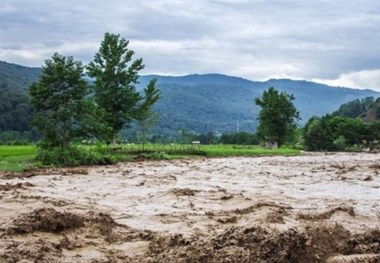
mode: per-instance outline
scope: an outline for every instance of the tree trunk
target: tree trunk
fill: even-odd
[[[146,150],[145,149],[145,145],[146,139],[145,128],[142,132],[142,151]]]
[[[115,130],[113,130],[112,141],[112,145],[116,145],[116,136],[117,134]]]

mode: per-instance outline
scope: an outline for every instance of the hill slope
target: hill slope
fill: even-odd
[[[151,79],[156,78],[158,87],[161,89],[163,97],[154,108],[161,113],[161,121],[157,129],[158,132],[176,136],[180,128],[196,132],[219,131],[217,132],[236,131],[238,125],[240,130],[254,131],[257,125],[258,107],[254,105],[254,98],[259,97],[265,89],[271,86],[295,95],[295,104],[301,114],[302,120],[300,124],[304,123],[313,115],[319,116],[337,110],[341,104],[352,100],[371,96],[378,97],[380,93],[369,90],[356,90],[344,88],[338,88],[305,81],[283,80],[270,80],[263,82],[251,81],[241,78],[215,74],[206,74],[204,75],[191,75],[179,77],[150,75],[141,77],[138,88],[142,89]],[[30,111],[27,95],[27,87],[38,78],[40,68],[30,68],[4,62],[0,62],[0,131],[8,129],[23,130],[29,129]]]
[[[380,98],[378,98],[373,104],[369,110],[364,114],[363,119],[363,120],[368,121],[380,121]]]
[[[337,111],[333,112],[333,115],[335,115],[353,118],[360,118],[366,121],[380,121],[380,98],[375,99],[374,97],[367,97],[363,99],[356,99],[341,105]]]
[[[30,129],[31,110],[27,94],[27,88],[31,83],[37,79],[40,73],[40,69],[24,67],[19,65],[6,63],[0,61],[0,131],[9,130],[26,131]]]
[[[296,99],[295,104],[301,115],[300,125],[304,123],[312,116],[320,116],[335,110],[342,104],[351,100],[370,96],[379,97],[379,93],[369,90],[357,90],[345,88],[337,88],[311,82],[284,79],[261,82],[249,81],[245,79],[216,74],[208,74],[204,75],[191,75],[180,77],[166,77],[154,75],[140,77],[140,89],[147,84],[151,78],[157,78],[157,86],[161,89],[163,96],[162,100],[157,103],[156,109],[161,112],[161,123],[158,130],[177,132],[181,127],[198,132],[211,131],[236,131],[238,121],[240,130],[254,131],[257,125],[258,107],[254,105],[254,98],[261,96],[264,90],[272,86],[279,90],[294,94]]]
[[[12,89],[16,89],[25,91],[29,85],[37,79],[41,71],[41,68],[32,68],[0,61],[0,87],[2,90],[6,86]]]

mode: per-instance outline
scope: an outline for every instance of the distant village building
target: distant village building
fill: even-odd
[[[265,137],[264,146],[267,149],[277,149],[278,147],[278,142],[276,138],[270,137]]]

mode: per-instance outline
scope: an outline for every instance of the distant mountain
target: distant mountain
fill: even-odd
[[[163,97],[157,104],[156,108],[161,114],[161,122],[158,129],[163,132],[176,132],[182,127],[196,132],[213,131],[225,132],[237,130],[239,125],[239,130],[254,131],[257,125],[258,107],[254,105],[254,98],[260,97],[263,91],[272,86],[279,90],[295,95],[295,105],[300,112],[302,120],[300,121],[301,125],[313,116],[320,116],[338,109],[340,105],[351,100],[370,96],[379,97],[380,93],[370,90],[358,90],[346,88],[338,88],[306,81],[298,81],[286,79],[270,80],[264,82],[250,81],[245,79],[217,74],[207,74],[203,75],[191,75],[180,77],[175,77],[151,75],[141,77],[139,88],[145,86],[151,79],[156,78],[158,88],[162,91]]]
[[[264,82],[252,81],[237,77],[233,77],[219,74],[206,74],[202,75],[189,75],[180,77],[151,75],[140,77],[138,89],[142,90],[152,78],[156,78],[158,87],[162,92],[162,98],[155,107],[161,116],[161,121],[157,128],[157,132],[168,135],[177,136],[180,129],[196,132],[216,131],[221,132],[235,131],[238,129],[253,132],[257,126],[257,116],[259,108],[254,105],[254,99],[260,96],[264,90],[272,86],[281,91],[285,91],[294,95],[296,99],[295,104],[301,114],[302,120],[300,124],[304,123],[313,115],[320,116],[338,109],[340,105],[352,100],[368,97],[379,97],[380,93],[370,90],[358,90],[332,87],[307,81],[297,81],[285,79],[275,80],[269,80]],[[37,79],[40,73],[41,68],[30,68],[4,62],[0,62],[0,130],[11,129],[24,130],[30,128],[29,122],[30,116],[30,107],[27,96],[27,89],[30,84]],[[12,122],[16,125],[8,125]]]

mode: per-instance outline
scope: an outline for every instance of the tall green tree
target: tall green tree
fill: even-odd
[[[357,147],[358,149],[367,147],[371,148],[378,147],[377,142],[380,138],[379,128],[380,126],[380,122],[365,122],[360,119],[339,116],[335,116],[327,114],[327,115],[320,117],[313,117],[305,124],[303,137],[306,149],[312,151],[334,151],[345,150],[345,147]],[[340,144],[343,140],[344,145]]]
[[[69,148],[71,143],[80,136],[82,127],[83,121],[87,113],[88,105],[85,99],[88,89],[87,83],[83,78],[84,68],[80,62],[73,59],[73,57],[68,57],[55,53],[51,59],[46,60],[41,72],[39,79],[31,85],[29,91],[34,112],[33,123],[38,130],[42,137],[40,146],[45,149],[58,148]]]
[[[161,98],[161,94],[160,90],[156,88],[155,83],[156,85],[156,79],[150,81],[146,88],[144,90],[144,99],[138,110],[138,113],[136,117],[138,121],[140,127],[141,133],[141,138],[143,150],[147,140],[147,134],[159,121],[159,116],[157,112],[153,111],[152,106]]]
[[[102,120],[110,129],[104,129],[102,136],[105,141],[109,143],[111,142],[115,143],[117,134],[121,129],[129,124],[136,116],[138,108],[138,104],[141,98],[135,87],[138,80],[138,72],[144,68],[142,58],[133,60],[134,51],[128,49],[129,41],[114,34],[106,33],[104,39],[101,43],[99,51],[95,55],[94,59],[87,67],[88,75],[95,79],[94,88],[94,98],[96,103],[103,111]]]
[[[291,139],[294,134],[296,127],[296,120],[299,119],[299,113],[293,104],[294,96],[286,93],[280,92],[271,86],[268,90],[264,91],[261,98],[255,98],[255,103],[262,108],[260,109],[258,120],[259,118],[258,134],[262,140],[269,139],[273,139],[277,141],[279,146],[288,140]]]

